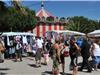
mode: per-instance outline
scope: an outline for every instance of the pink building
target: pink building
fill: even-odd
[[[44,6],[42,1],[41,8],[36,14],[37,17],[41,19],[38,21],[37,20],[37,25],[36,26],[33,30],[33,34],[34,32],[37,36],[41,36],[45,37],[45,35],[46,31],[55,30],[63,30],[63,26],[64,22],[63,23],[61,22],[54,16],[44,9]],[[49,21],[45,20],[49,17],[53,17],[55,19],[53,21]]]

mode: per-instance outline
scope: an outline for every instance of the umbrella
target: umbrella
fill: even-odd
[[[97,30],[93,31],[89,33],[88,32],[88,36],[93,37],[100,36],[100,30]]]
[[[5,32],[1,35],[4,36],[19,36],[23,35],[30,36],[37,36],[35,34],[27,32]]]
[[[4,36],[13,36],[18,35],[14,32],[5,32],[1,35]]]
[[[100,30],[95,30],[95,31],[88,33],[90,35],[100,34]]]
[[[85,35],[85,34],[80,32],[67,30],[53,30],[52,32],[62,33],[66,33],[68,35]],[[49,32],[49,31],[48,30],[48,32]]]

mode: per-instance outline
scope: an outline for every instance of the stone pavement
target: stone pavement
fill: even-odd
[[[52,62],[51,58],[50,60],[47,66],[46,66],[42,64],[43,65],[39,68],[36,68],[35,65],[35,59],[32,57],[27,57],[23,58],[23,61],[21,62],[15,62],[12,60],[5,60],[5,62],[4,63],[0,63],[0,75],[52,75],[51,70],[52,72]],[[83,70],[85,71],[83,72],[78,72],[78,75],[100,75],[100,68],[98,71],[94,71],[91,73],[89,73],[85,72],[87,70]],[[71,73],[73,72],[69,71],[69,67],[70,59],[68,56],[66,59],[66,63],[65,66],[66,64],[65,70],[66,74],[64,75],[71,75]],[[82,61],[81,57],[79,57],[79,61],[77,62],[81,62]],[[60,73],[62,70],[61,69],[61,65],[60,68]],[[42,61],[43,63],[43,58]]]

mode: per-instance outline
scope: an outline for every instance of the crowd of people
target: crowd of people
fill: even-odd
[[[0,36],[0,40],[1,44],[0,42],[1,46],[1,50],[2,50],[1,53],[1,57],[2,55],[1,60],[4,60],[4,58],[7,59],[15,59],[16,62],[19,57],[21,62],[22,60],[22,56],[26,56],[29,55],[30,51],[31,53],[32,44],[33,40],[32,42],[32,37],[30,36],[8,36],[10,37],[6,36]],[[2,47],[3,46],[5,49],[2,49]]]
[[[71,70],[74,72],[71,74],[76,75],[77,75],[78,70],[79,71],[81,71],[85,68],[83,67],[87,68],[87,72],[91,72],[90,73],[94,70],[97,71],[98,69],[98,67],[100,63],[100,38],[94,38],[80,37],[76,38],[75,36],[70,36],[69,38],[65,40],[62,38],[56,38],[55,41],[53,41],[50,39],[38,37],[34,38],[36,39],[32,41],[34,42],[29,46],[30,42],[27,44],[26,43],[22,44],[22,40],[21,39],[15,40],[13,40],[13,46],[11,46],[8,51],[6,47],[1,37],[0,42],[0,63],[2,58],[3,59],[2,61],[3,63],[4,59],[3,55],[5,54],[6,57],[7,51],[11,52],[10,53],[8,57],[11,58],[15,58],[15,60],[16,62],[19,57],[21,62],[22,60],[22,54],[24,53],[28,53],[28,49],[27,51],[28,48],[29,50],[31,46],[34,47],[30,49],[35,49],[34,50],[30,52],[34,52],[32,53],[35,54],[36,67],[38,68],[41,67],[41,59],[43,55],[44,59],[44,64],[47,65],[48,65],[49,60],[49,56],[52,59],[53,63],[52,67],[52,71],[53,75],[58,75],[60,74],[59,70],[60,66],[61,63],[62,72],[64,75],[65,71],[65,58],[66,56],[70,56],[70,61],[71,59],[69,66],[70,64],[70,70]],[[82,64],[78,69],[78,57],[81,56],[83,59]],[[89,58],[91,57],[92,59],[92,64],[93,66],[90,65]],[[2,49],[1,50],[1,45],[4,48]],[[9,42],[12,44],[12,41]],[[14,52],[12,50],[16,50]],[[13,55],[12,52],[15,53]]]

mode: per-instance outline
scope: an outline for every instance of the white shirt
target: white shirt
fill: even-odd
[[[38,48],[42,48],[43,47],[42,43],[43,45],[43,40],[39,39],[36,40],[37,46]]]
[[[16,48],[18,50],[23,46],[19,43],[17,43]]]
[[[93,52],[94,56],[100,56],[100,46],[98,44],[94,43],[93,42],[94,48]]]

